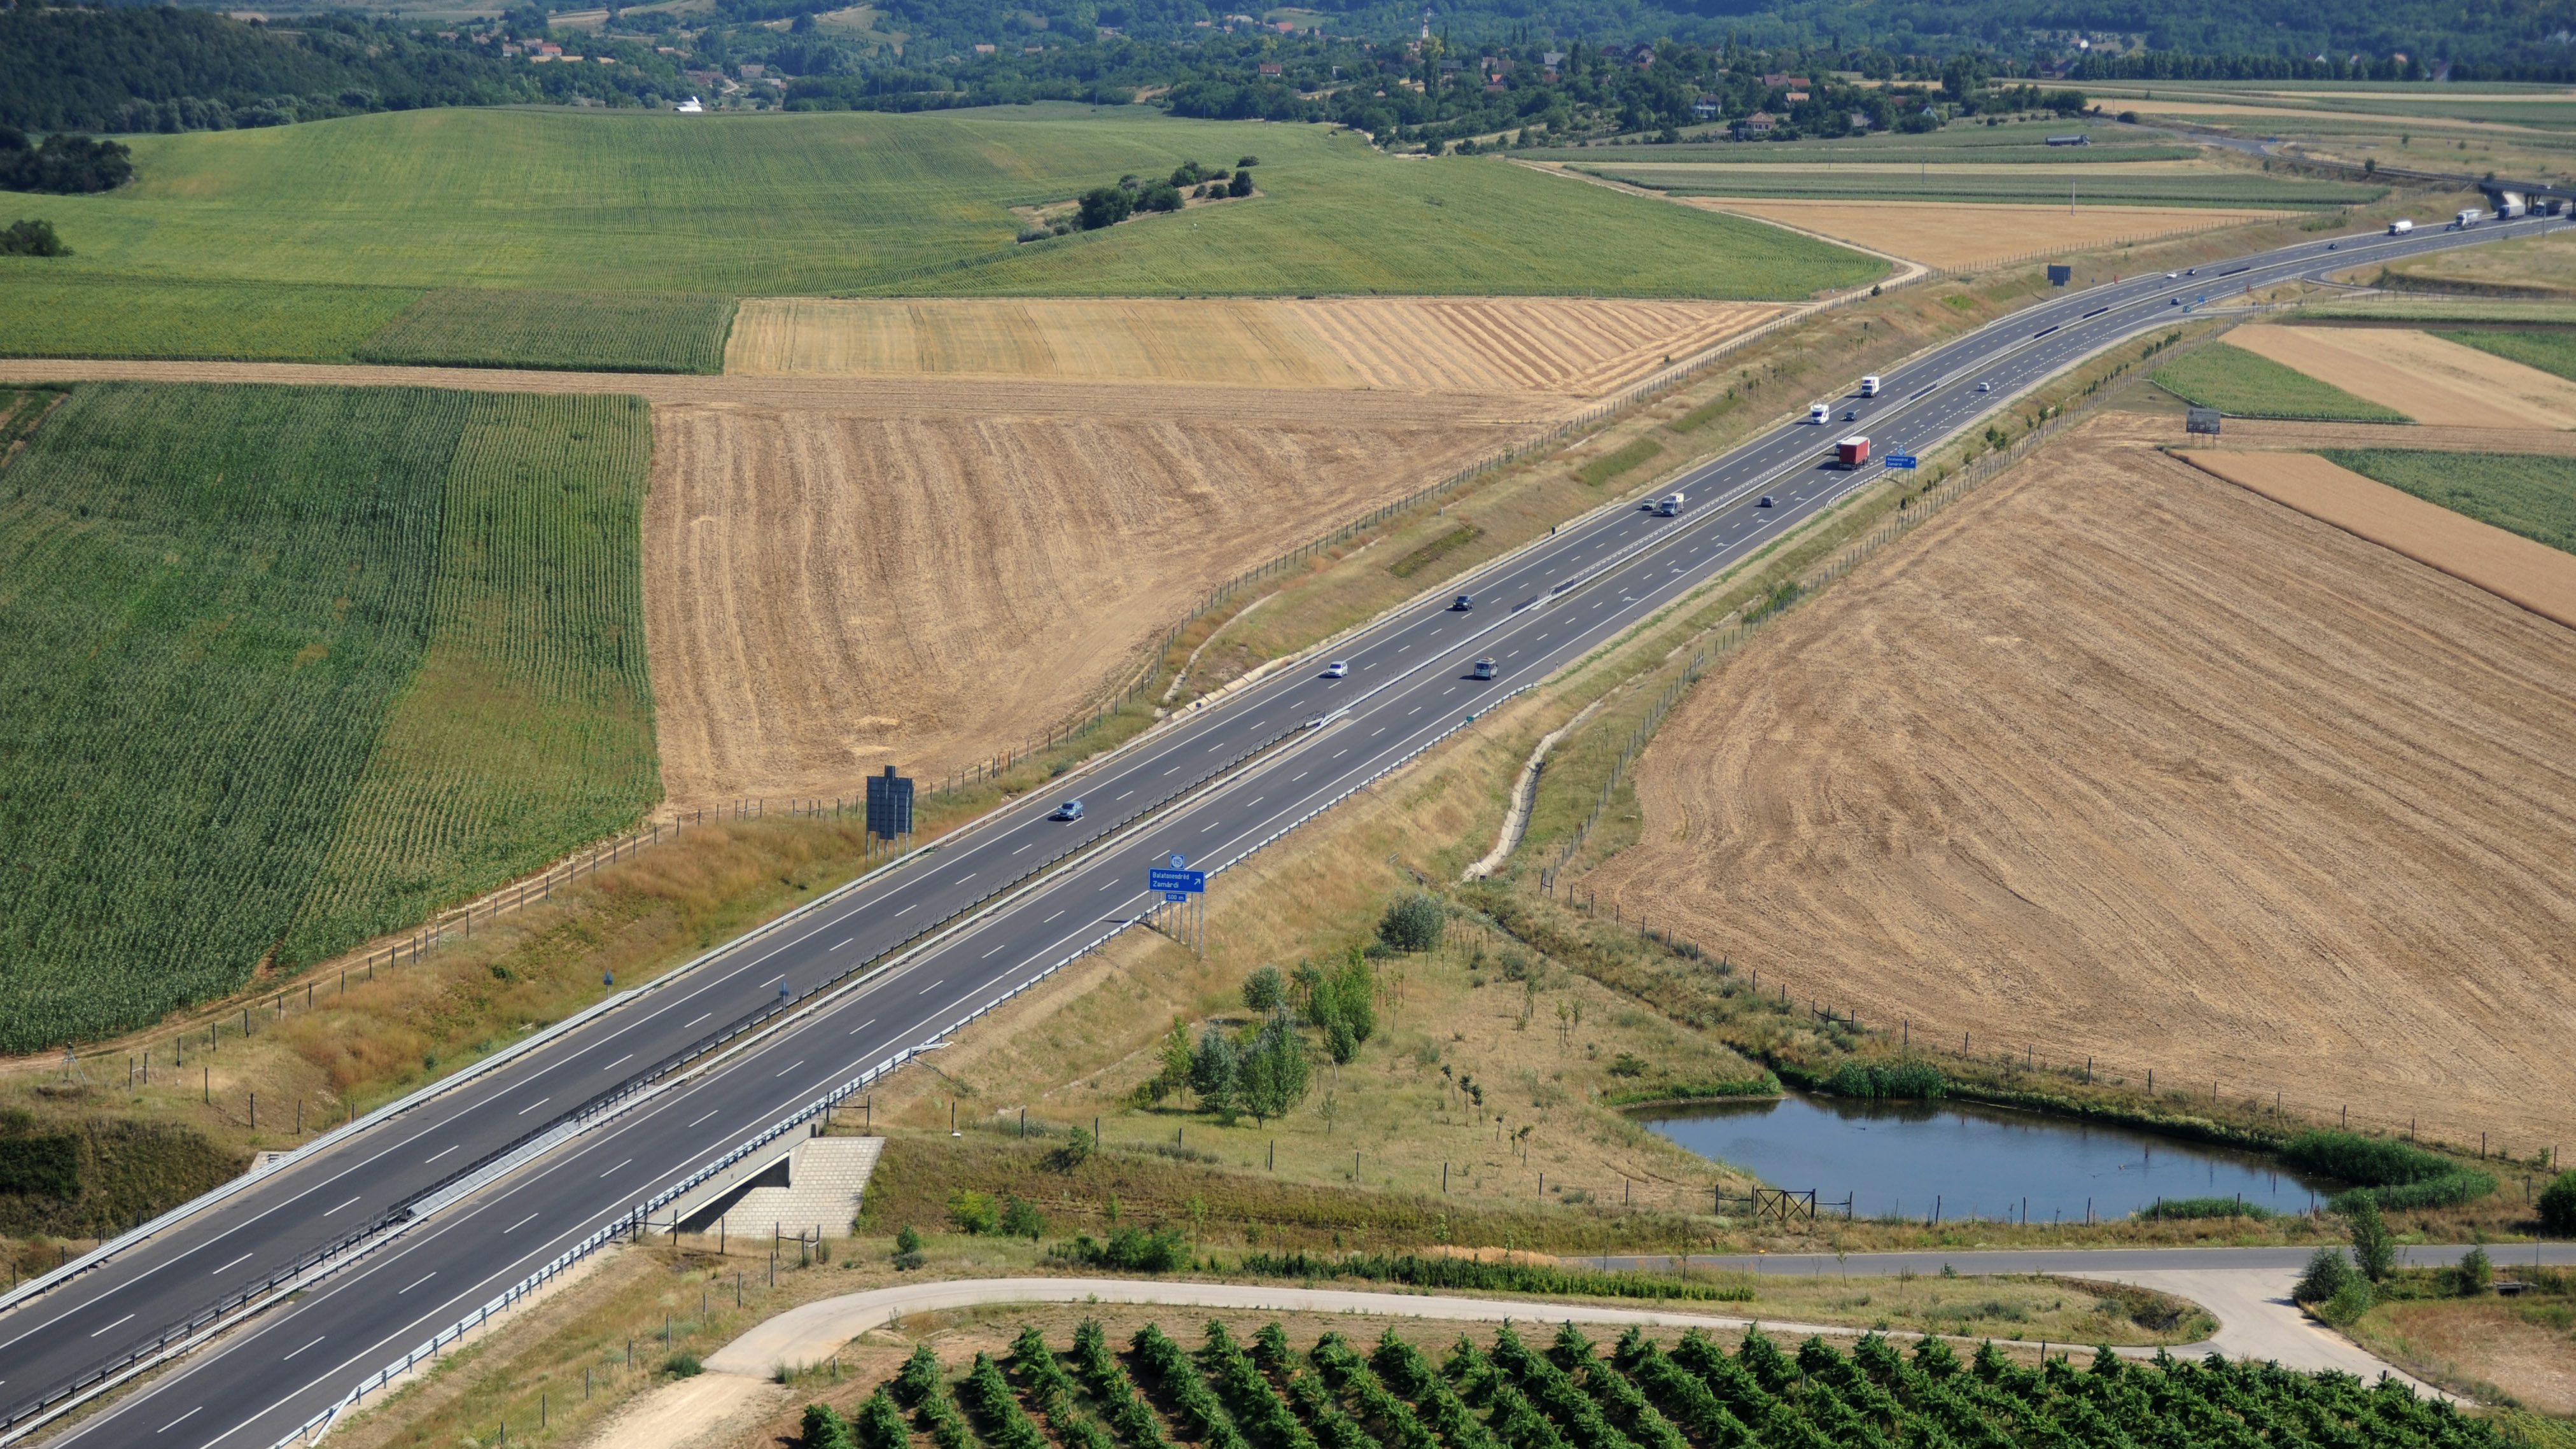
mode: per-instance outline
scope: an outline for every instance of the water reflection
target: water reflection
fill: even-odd
[[[2022,1219],[2038,1222],[2122,1217],[2161,1198],[2234,1197],[2277,1212],[2305,1212],[2333,1185],[2300,1178],[2263,1157],[2105,1126],[1959,1103],[1873,1103],[1793,1094],[1781,1100],[1669,1111],[1643,1124],[1695,1152],[1750,1170],[1775,1187],[1816,1190],[1820,1204],[1852,1196],[1857,1216]]]

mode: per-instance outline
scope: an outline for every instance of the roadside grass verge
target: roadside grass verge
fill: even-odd
[[[2515,454],[2459,453],[2380,449],[2326,449],[2319,455],[2340,466],[2471,518],[2570,553],[2576,553],[2576,459]]]
[[[2195,405],[2216,408],[2230,416],[2268,419],[2410,423],[2413,419],[2244,349],[2224,344],[2203,349],[2156,372],[2156,383]]]

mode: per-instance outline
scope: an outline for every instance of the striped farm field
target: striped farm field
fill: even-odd
[[[880,301],[789,298],[743,303],[726,356],[727,372],[754,375],[949,375],[1083,381],[1480,393],[1604,394],[1779,314],[1769,304],[1529,298],[1355,298],[1308,300],[1206,299]]]
[[[728,297],[680,293],[648,294],[452,288],[431,291],[354,350],[357,360],[371,363],[548,369],[553,370],[712,373],[720,370],[734,302]]]
[[[343,361],[421,297],[417,288],[147,278],[64,270],[33,259],[0,258],[0,357],[149,357],[239,361]]]
[[[295,966],[504,879],[636,817],[656,796],[635,548],[650,441],[642,404],[617,397],[508,397],[421,389],[89,384],[70,391],[0,480],[0,734],[0,827],[13,868],[0,876],[0,1050],[25,1051],[111,1034],[242,985],[265,959]]]

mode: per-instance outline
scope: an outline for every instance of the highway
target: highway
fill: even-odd
[[[2160,273],[2068,294],[2011,316],[1895,368],[1876,399],[1837,398],[1830,425],[1782,424],[1676,482],[1689,504],[1671,519],[1642,504],[1604,509],[1457,585],[1474,608],[1402,608],[1333,648],[1349,677],[1292,668],[1172,722],[1038,797],[1010,807],[463,1084],[257,1180],[67,1281],[19,1296],[0,1316],[0,1409],[20,1428],[45,1403],[313,1251],[392,1215],[408,1230],[57,1437],[61,1444],[267,1447],[341,1399],[352,1385],[677,1180],[871,1065],[940,1038],[992,1000],[1055,969],[1150,908],[1144,871],[1174,852],[1217,872],[1877,479],[1879,469],[1830,466],[1834,439],[1865,431],[1885,453],[1932,446],[2089,354],[2179,321],[2186,301],[2393,257],[2546,230],[2539,219],[2460,231],[2322,239],[2169,279]],[[613,1092],[630,1105],[488,1186],[414,1223],[416,1199],[456,1171]],[[813,996],[709,1071],[643,1078],[725,1025]],[[851,973],[978,901],[984,913],[869,975]],[[1079,822],[1048,818],[1064,794],[1086,801]],[[1498,662],[1492,682],[1469,677],[1476,658]]]

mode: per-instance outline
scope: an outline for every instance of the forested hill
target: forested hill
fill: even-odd
[[[617,66],[532,66],[504,61],[493,44],[343,16],[304,18],[274,28],[235,21],[215,12],[164,7],[95,9],[0,5],[0,123],[32,130],[163,131],[269,125],[377,110],[569,99],[577,95],[628,101],[686,89],[648,45],[611,41],[600,52],[618,58]]]
[[[2027,57],[2073,58],[2076,37],[2117,37],[2148,50],[2308,64],[2322,54],[2344,79],[2353,55],[2386,66],[2398,52],[2419,63],[2457,61],[2459,76],[2553,78],[2576,73],[2576,13],[2562,0],[1837,0],[1431,0],[1431,25],[1455,44],[1483,46],[1523,39],[1637,43],[1669,38],[1700,44],[1944,56],[1977,50],[2003,60]],[[1184,38],[1247,8],[1200,0],[878,0],[882,28],[911,36],[906,58],[915,63],[973,43],[1071,42],[1101,25],[1142,41]],[[1388,42],[1418,35],[1425,0],[1302,0],[1304,11],[1329,32]],[[832,9],[846,0],[717,0],[721,11],[770,16]]]

